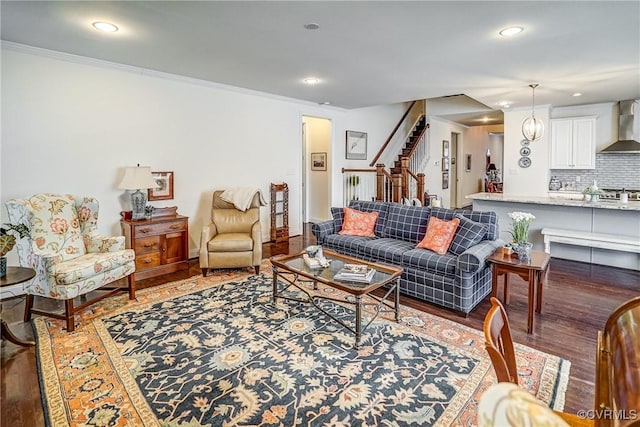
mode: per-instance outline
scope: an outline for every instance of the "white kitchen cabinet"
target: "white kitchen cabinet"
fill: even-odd
[[[595,169],[596,147],[596,117],[590,116],[588,117],[580,117],[557,119],[551,120],[551,154],[550,169]]]

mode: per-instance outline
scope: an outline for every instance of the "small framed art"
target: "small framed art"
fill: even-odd
[[[443,140],[442,143],[442,157],[449,157],[449,141],[447,140]]]
[[[447,172],[443,172],[442,175],[442,189],[448,189],[449,187],[449,173]]]
[[[327,169],[327,153],[323,152],[321,153],[311,153],[311,170],[314,171],[326,171]]]
[[[366,160],[367,156],[367,133],[347,130],[346,133],[346,159],[357,159]]]
[[[465,161],[465,171],[467,172],[471,172],[471,163],[472,155],[470,154],[466,154]]]
[[[442,171],[448,171],[449,169],[449,158],[447,157],[443,157],[442,160]]]
[[[161,200],[170,200],[174,198],[174,173],[165,171],[166,172],[152,172],[152,177],[156,182],[159,188],[152,189],[148,189],[148,201]]]

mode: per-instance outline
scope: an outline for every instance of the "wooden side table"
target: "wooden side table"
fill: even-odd
[[[8,266],[6,275],[0,279],[0,287],[9,286],[25,282],[34,278],[36,274],[34,269],[26,267],[16,267]],[[7,323],[1,319],[0,338],[5,339],[15,344],[23,346],[34,346],[36,343],[29,341],[24,341],[16,337],[10,330]]]
[[[533,250],[531,254],[531,261],[528,263],[521,262],[517,257],[503,254],[497,251],[486,260],[492,265],[492,296],[496,298],[498,289],[498,277],[504,274],[504,286],[503,295],[504,303],[508,305],[509,299],[509,289],[508,274],[513,273],[518,275],[524,280],[528,282],[528,311],[527,334],[533,333],[534,319],[534,303],[536,313],[541,313],[542,303],[542,287],[549,265],[550,255],[540,251]]]

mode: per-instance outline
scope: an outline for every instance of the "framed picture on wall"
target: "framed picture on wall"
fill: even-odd
[[[443,140],[442,143],[442,157],[449,157],[449,141],[447,140]]]
[[[448,171],[449,169],[449,158],[447,157],[443,157],[442,160],[442,171]]]
[[[367,133],[347,130],[346,133],[346,159],[359,159],[366,160],[367,156]]]
[[[152,189],[148,189],[148,201],[161,200],[172,200],[174,197],[174,172],[152,172],[152,176],[159,188]]]
[[[471,170],[471,163],[472,155],[470,154],[466,154],[465,163],[465,170],[466,172],[470,172]]]
[[[449,187],[449,173],[447,172],[443,172],[442,175],[442,189],[448,189]]]
[[[314,171],[326,171],[327,169],[327,153],[323,152],[321,153],[311,153],[311,170]]]

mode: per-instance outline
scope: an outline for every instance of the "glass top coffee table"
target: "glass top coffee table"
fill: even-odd
[[[401,267],[372,263],[333,252],[325,249],[324,257],[331,262],[327,268],[310,269],[303,260],[304,251],[298,254],[274,256],[270,259],[273,269],[273,302],[277,303],[277,298],[311,304],[335,321],[350,331],[355,334],[355,348],[359,346],[363,331],[377,318],[380,313],[394,312],[396,321],[400,319],[399,300],[399,279],[403,271]],[[347,263],[366,265],[377,270],[370,283],[361,283],[334,279],[334,275]],[[318,303],[322,301],[330,301],[355,305],[355,328],[329,313]],[[345,299],[338,299],[310,293],[302,283],[313,282],[313,289],[317,290],[318,283],[343,291],[353,297],[353,302]],[[362,309],[366,306],[372,306],[375,313],[366,325],[362,326]],[[284,293],[292,286],[306,295],[306,299],[292,297]],[[371,292],[388,284],[385,294],[381,297],[372,294]],[[366,297],[376,302],[363,302]],[[277,286],[279,278],[285,286]],[[387,300],[393,293],[394,297],[393,302]]]

